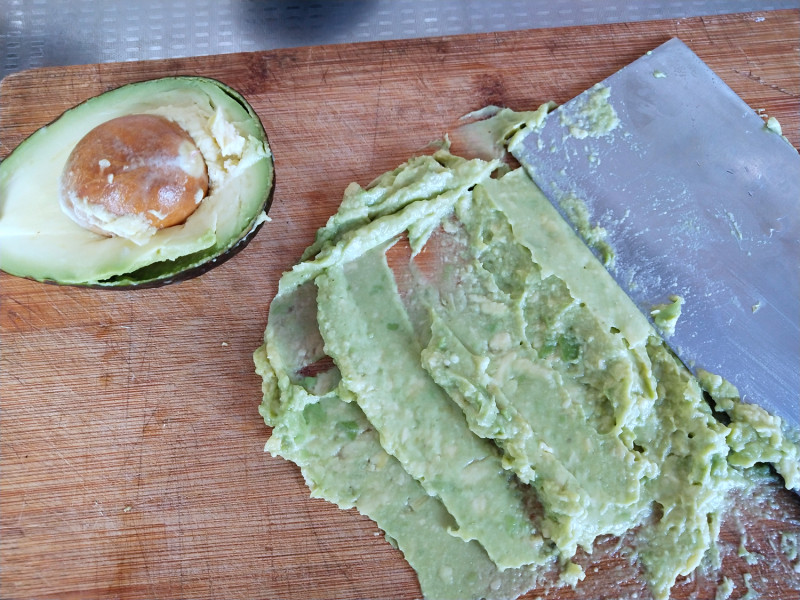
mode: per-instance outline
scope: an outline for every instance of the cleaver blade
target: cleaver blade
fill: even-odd
[[[609,272],[652,323],[651,309],[677,295],[685,300],[674,333],[664,339],[686,366],[696,374],[699,368],[721,376],[737,386],[743,401],[759,405],[797,429],[800,412],[800,154],[737,95],[678,38],[673,38],[547,115],[542,127],[528,134],[511,151],[558,210],[580,232],[579,224],[570,220],[566,200],[578,201],[588,212],[589,223],[606,229],[605,239],[615,254]],[[608,101],[619,121],[605,133],[573,127],[596,91],[608,87]]]

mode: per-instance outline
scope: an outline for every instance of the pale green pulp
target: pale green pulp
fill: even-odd
[[[776,429],[749,423],[736,398],[722,408],[733,414],[730,428],[715,419],[697,380],[672,354],[653,328],[522,170],[506,171],[499,162],[467,161],[440,150],[433,156],[417,157],[367,187],[349,186],[341,206],[297,265],[283,277],[271,309],[263,346],[254,355],[265,393],[260,413],[274,429],[265,449],[299,464],[313,494],[369,515],[399,547],[418,574],[424,596],[432,598],[506,598],[521,594],[535,584],[537,574],[557,560],[571,584],[582,578],[581,570],[569,561],[580,545],[590,551],[596,537],[638,528],[635,545],[655,598],[666,598],[677,576],[691,573],[714,546],[730,489],[747,485],[747,468],[757,462],[772,461],[792,485],[797,447]],[[386,259],[393,245],[405,234],[415,255],[411,262]],[[327,355],[335,365],[321,371],[313,366]]]

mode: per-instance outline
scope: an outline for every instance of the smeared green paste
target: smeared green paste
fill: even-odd
[[[697,373],[700,384],[714,400],[716,410],[725,413],[730,420],[726,439],[729,449],[728,462],[739,467],[751,467],[759,463],[771,463],[784,480],[788,489],[800,489],[800,446],[797,439],[797,431],[787,434],[780,418],[769,414],[761,406],[739,402],[739,393],[735,386],[716,375],[701,370]]]
[[[728,600],[733,592],[735,586],[732,580],[727,577],[723,577],[722,581],[717,587],[714,600]]]
[[[774,117],[769,117],[765,124],[765,128],[779,135],[783,136],[782,128],[779,121]]]
[[[427,494],[421,485],[406,472],[397,460],[382,448],[376,432],[357,405],[344,402],[333,392],[319,396],[307,393],[298,383],[281,382],[271,366],[280,358],[267,356],[265,345],[255,355],[257,371],[264,379],[265,399],[261,413],[274,428],[266,449],[299,465],[313,496],[324,498],[344,508],[354,507],[377,522],[416,568],[424,595],[433,598],[515,598],[532,587],[537,573],[530,567],[500,571],[477,541],[466,542],[450,533],[456,524],[440,500]],[[270,414],[269,405],[281,404],[280,414]]]
[[[684,300],[681,296],[673,295],[669,299],[669,303],[659,304],[653,307],[650,312],[655,325],[664,337],[670,337],[674,335],[677,322],[680,316],[682,307]]]
[[[564,581],[576,586],[584,573],[571,559],[580,546],[590,552],[597,537],[637,529],[635,547],[655,598],[665,599],[677,577],[691,573],[714,547],[730,490],[746,486],[748,468],[757,463],[772,462],[790,486],[798,486],[797,444],[782,434],[780,422],[739,401],[734,389],[709,375],[702,383],[731,421],[727,426],[715,418],[701,387],[521,168],[509,171],[498,161],[466,160],[442,151],[412,159],[365,188],[349,186],[341,205],[294,268],[284,275],[272,305],[263,346],[254,353],[257,371],[263,379],[262,417],[274,428],[265,449],[298,464],[313,494],[370,516],[403,553],[418,575],[423,595],[429,598],[512,598],[533,587],[545,568],[558,563]],[[407,237],[414,259],[398,265],[386,258],[401,237]],[[509,144],[524,131],[504,113],[495,125]],[[537,123],[536,113],[527,113],[529,128]]]
[[[768,117],[765,123],[765,129],[780,136],[782,139],[791,145],[791,143],[787,137],[783,134],[782,127],[779,121],[774,117]]]
[[[787,557],[789,560],[794,561],[798,559],[798,533],[792,533],[782,532],[780,543],[781,550]]]
[[[615,252],[608,240],[607,230],[599,225],[591,223],[589,211],[584,201],[571,192],[560,199],[559,203],[562,210],[584,242],[596,251],[602,262],[607,268],[613,268],[615,259]]]
[[[608,100],[611,92],[610,88],[601,84],[597,84],[577,98],[573,106],[568,109],[563,107],[559,109],[561,122],[568,130],[570,135],[578,139],[583,139],[587,137],[602,137],[615,129],[619,124],[619,118]]]
[[[757,592],[753,589],[752,584],[752,573],[744,573],[743,578],[746,590],[745,594],[743,595],[741,600],[758,600],[759,596]]]
[[[798,533],[794,532],[781,532],[780,547],[782,553],[786,556],[788,560],[792,561],[794,571],[800,573],[800,542]]]

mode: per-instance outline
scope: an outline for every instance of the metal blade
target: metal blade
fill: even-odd
[[[674,334],[666,341],[691,370],[703,369],[721,376],[737,386],[744,401],[758,404],[798,428],[800,400],[800,155],[783,137],[768,129],[763,119],[740,98],[683,43],[675,37],[602,82],[611,91],[607,100],[618,115],[619,125],[605,135],[576,136],[568,125],[597,89],[589,90],[549,114],[541,131],[529,134],[513,153],[563,215],[562,201],[572,194],[585,203],[591,223],[605,228],[616,258],[610,273],[649,318],[651,308],[677,294],[686,300]]]

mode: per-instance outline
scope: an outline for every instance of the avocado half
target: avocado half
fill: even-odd
[[[90,99],[68,111],[26,139],[0,165],[0,269],[10,274],[51,283],[109,288],[154,287],[194,277],[227,260],[246,245],[266,220],[274,188],[274,165],[265,130],[254,110],[239,93],[217,80],[199,77],[170,77],[126,85]],[[80,226],[62,211],[59,201],[59,183],[64,166],[73,148],[93,128],[114,118],[133,114],[156,114],[175,122],[191,136],[206,161],[210,183],[208,192],[193,213],[183,223],[159,230],[143,244],[120,237],[100,235]]]

